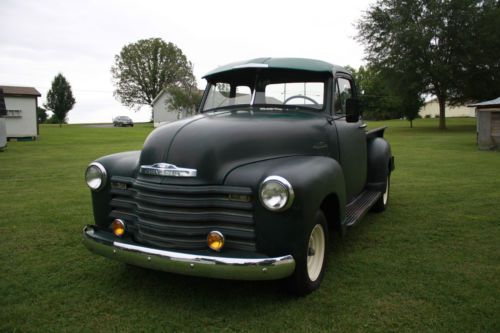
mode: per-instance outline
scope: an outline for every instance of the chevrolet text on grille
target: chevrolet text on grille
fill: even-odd
[[[140,173],[150,175],[162,176],[181,177],[197,177],[197,169],[181,168],[176,166],[172,164],[164,163],[157,163],[152,165],[142,165],[140,169]]]

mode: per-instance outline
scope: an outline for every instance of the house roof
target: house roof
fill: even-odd
[[[472,107],[479,107],[477,108],[486,107],[491,107],[500,106],[500,97],[497,98],[492,100],[482,102],[469,105],[467,106]]]
[[[319,72],[332,72],[341,71],[348,72],[347,70],[340,66],[335,65],[319,60],[303,58],[268,58],[258,58],[232,63],[215,69],[206,74],[203,78],[206,78],[213,75],[233,70],[247,68],[273,68],[284,69],[301,70]]]
[[[0,85],[0,88],[3,89],[4,96],[34,96],[39,97],[41,96],[40,92],[33,87],[10,86],[6,86]]]

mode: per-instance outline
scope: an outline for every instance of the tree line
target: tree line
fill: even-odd
[[[439,103],[439,128],[446,129],[445,107],[447,103],[453,105],[475,101],[493,99],[500,96],[500,6],[500,2],[496,0],[475,1],[471,0],[377,0],[365,13],[357,25],[358,32],[357,39],[365,46],[367,65],[354,72],[360,83],[361,98],[366,107],[366,115],[374,117],[389,117],[398,116],[398,112],[411,120],[422,103],[424,96],[432,95],[436,97]]]

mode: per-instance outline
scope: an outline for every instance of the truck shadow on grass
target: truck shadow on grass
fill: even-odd
[[[226,280],[182,275],[159,271],[121,263],[116,263],[105,273],[101,273],[111,278],[107,281],[113,286],[115,280],[119,280],[122,288],[132,297],[145,297],[158,300],[165,299],[196,303],[203,299],[216,299],[222,304],[227,312],[230,308],[227,303],[242,302],[242,300],[259,299],[259,304],[266,303],[296,301],[297,297],[289,289],[285,280],[254,281]],[[331,273],[353,245],[360,235],[352,235],[342,238],[337,234],[331,234],[330,239],[330,247],[327,255],[328,267],[323,282],[324,286],[312,294],[318,296],[335,287],[335,282],[339,277]],[[354,227],[351,233],[369,233],[370,225]],[[105,269],[109,267],[101,266]]]

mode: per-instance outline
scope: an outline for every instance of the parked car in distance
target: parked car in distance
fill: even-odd
[[[126,116],[119,116],[115,118],[114,117],[113,124],[116,127],[122,127],[129,126],[133,127],[134,125],[133,121],[130,117]]]
[[[357,222],[369,211],[381,212],[388,206],[391,173],[394,169],[394,160],[389,143],[384,138],[384,127],[368,131],[359,114],[356,86],[352,75],[344,68],[318,60],[289,58],[260,58],[219,67],[204,76],[208,83],[197,115],[167,124],[152,131],[141,150],[119,153],[99,158],[88,166],[85,177],[91,191],[95,224],[86,226],[83,231],[83,244],[94,253],[130,264],[175,273],[225,279],[258,280],[284,279],[296,295],[305,295],[318,288],[325,274],[330,232],[343,233]]]

